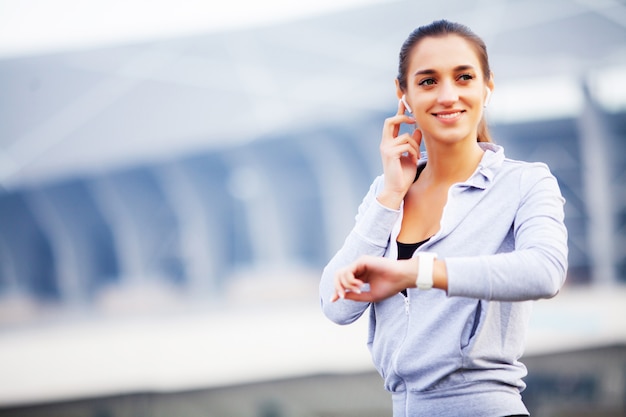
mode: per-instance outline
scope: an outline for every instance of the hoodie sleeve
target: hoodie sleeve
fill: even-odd
[[[519,186],[521,199],[515,217],[513,228],[516,248],[511,252],[485,256],[445,258],[448,277],[448,295],[503,301],[520,301],[554,297],[564,283],[568,265],[567,231],[564,222],[564,201],[556,179],[545,164],[532,164],[521,173]]]
[[[381,205],[376,198],[382,183],[382,176],[380,176],[372,184],[367,194],[359,207],[354,227],[348,235],[343,245],[323,270],[319,288],[320,299],[323,312],[330,320],[338,324],[349,324],[358,319],[368,307],[369,303],[341,299],[331,304],[329,300],[334,291],[334,280],[336,271],[354,261],[363,255],[383,256],[387,248],[392,229],[400,214],[401,210],[392,210]]]

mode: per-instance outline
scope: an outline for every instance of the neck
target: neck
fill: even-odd
[[[434,182],[439,183],[452,183],[465,181],[473,174],[481,160],[483,155],[483,151],[476,141],[464,141],[451,144],[431,141],[427,144],[428,162],[424,174]]]

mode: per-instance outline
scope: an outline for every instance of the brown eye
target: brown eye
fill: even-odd
[[[427,78],[429,79],[422,80],[419,84],[421,86],[431,86],[435,84],[435,80],[431,78]]]

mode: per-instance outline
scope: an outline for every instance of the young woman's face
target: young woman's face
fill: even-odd
[[[452,142],[463,140],[476,141],[478,125],[482,117],[488,87],[492,87],[492,82],[485,82],[481,66],[476,52],[470,43],[461,37],[453,35],[442,37],[432,37],[421,40],[412,51],[407,74],[407,98],[420,128],[426,137],[439,141]]]

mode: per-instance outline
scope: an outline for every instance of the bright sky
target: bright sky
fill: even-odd
[[[189,35],[221,30],[270,24],[292,19],[346,9],[391,0],[255,0],[49,0],[0,0],[0,58],[38,53],[115,44],[174,36]]]

